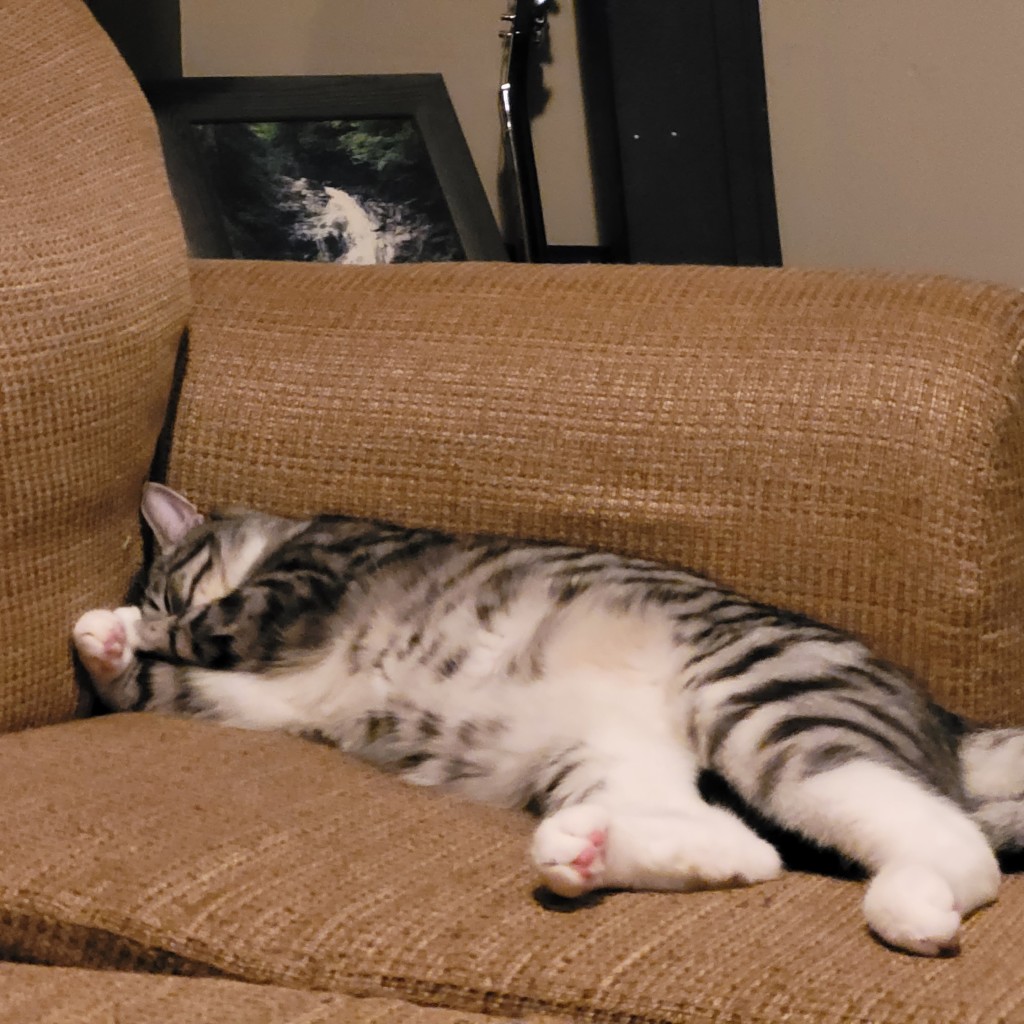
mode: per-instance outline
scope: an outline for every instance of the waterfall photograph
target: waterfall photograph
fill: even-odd
[[[192,128],[221,211],[232,254],[235,258],[337,262],[359,264],[460,260],[466,257],[425,144],[412,117],[385,117],[348,120],[225,122],[193,123]]]

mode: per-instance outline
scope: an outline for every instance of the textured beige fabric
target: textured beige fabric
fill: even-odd
[[[190,721],[123,715],[0,737],[0,817],[5,822],[0,874],[0,951],[57,964],[218,973],[263,983],[511,1015],[545,1013],[577,1019],[688,1024],[988,1024],[1024,1020],[1024,967],[1015,938],[1024,932],[1024,879],[1007,880],[999,903],[969,921],[959,959],[921,960],[887,951],[868,938],[859,912],[860,884],[800,875],[746,890],[682,895],[617,893],[570,913],[545,908],[536,900],[524,853],[530,823],[519,815],[468,805],[376,773],[324,747],[281,736],[247,733]]]
[[[67,718],[77,707],[67,642],[70,623],[81,610],[120,598],[139,559],[137,500],[163,417],[176,346],[187,310],[188,280],[180,229],[166,184],[154,124],[129,72],[79,0],[23,0],[0,5],[0,450],[0,730]]]
[[[547,267],[478,265],[369,268],[202,262],[193,266],[196,306],[169,478],[203,504],[243,502],[292,514],[327,509],[465,529],[562,538],[686,564],[767,600],[800,609],[860,633],[920,677],[951,708],[994,721],[1024,721],[1024,455],[1018,347],[1024,334],[1024,297],[985,285],[858,274],[688,267]]]
[[[1019,357],[1024,299],[984,285],[863,275],[687,268],[448,266],[349,268],[211,263],[192,267],[198,298],[168,477],[203,504],[245,502],[292,513],[328,508],[451,527],[571,539],[693,565],[755,594],[851,627],[921,675],[948,705],[989,719],[1024,720],[1024,490]],[[925,962],[887,952],[865,936],[856,884],[798,874],[753,890],[689,895],[613,894],[563,914],[538,902],[524,857],[528,820],[413,790],[311,743],[152,717],[123,715],[0,736],[0,958],[209,977],[161,978],[0,966],[0,1019],[470,1022],[474,1013],[680,1024],[983,1024],[1024,1020],[1024,968],[1012,937],[1024,931],[1024,881],[1009,879],[999,904],[970,921],[959,960]],[[166,189],[154,127],[130,76],[77,0],[23,0],[0,5],[0,581],[0,730],[65,719],[76,705],[65,639],[77,611],[117,601],[138,558],[135,503],[162,418],[174,353],[190,297],[180,229]]]
[[[263,985],[259,986],[220,980],[200,980],[7,964],[0,965],[0,1024],[187,1024],[418,1024],[513,1024],[509,1019],[414,1006],[395,999],[363,999],[325,993],[309,993]],[[519,1018],[514,1024],[557,1024],[556,1018]]]

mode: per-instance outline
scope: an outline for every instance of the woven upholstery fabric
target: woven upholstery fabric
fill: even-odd
[[[542,267],[475,264],[372,268],[205,262],[192,265],[195,296],[188,365],[170,460],[170,481],[203,504],[244,503],[295,515],[324,510],[383,516],[411,524],[565,539],[692,566],[759,598],[797,609],[855,631],[924,681],[951,708],[990,721],[1024,721],[1024,472],[1019,345],[1024,332],[1024,300],[1018,293],[986,285],[863,274],[692,267]]]
[[[156,131],[144,99],[113,46],[78,0],[24,0],[0,5],[0,197],[0,613],[0,730],[65,719],[76,711],[76,695],[68,650],[68,629],[78,612],[121,597],[139,560],[137,502],[163,418],[177,344],[188,309],[188,275],[181,232],[167,186]]]
[[[325,993],[310,993],[263,985],[258,986],[229,981],[199,980],[132,974],[5,964],[0,965],[0,1023],[5,1024],[168,1024],[178,1021],[190,1024],[398,1024],[510,1024],[509,1019],[414,1006],[394,999],[363,999]],[[555,1018],[530,1017],[529,1024],[557,1024]],[[528,1024],[522,1017],[515,1024]]]
[[[1024,879],[1007,880],[1000,902],[969,921],[959,959],[926,961],[887,951],[869,938],[860,916],[860,884],[796,874],[758,888],[693,894],[611,894],[571,912],[542,905],[524,859],[530,822],[516,814],[466,804],[374,772],[327,748],[280,735],[250,734],[199,722],[124,714],[0,737],[0,815],[5,823],[0,875],[0,954],[60,965],[218,974],[260,983],[512,1016],[534,1013],[609,1022],[700,1024],[865,1024],[983,1024],[1024,1019],[1024,966],[1013,938],[1024,930]]]

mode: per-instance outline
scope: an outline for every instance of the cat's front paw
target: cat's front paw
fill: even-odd
[[[73,643],[84,666],[95,683],[102,685],[112,682],[124,672],[134,656],[134,651],[129,634],[141,614],[137,608],[126,607],[114,610],[97,609],[84,613],[75,624],[72,631]]]
[[[569,898],[575,898],[602,886],[606,867],[606,848],[611,815],[603,808],[592,805],[581,804],[566,808],[541,821],[535,833],[532,848],[533,860],[546,887],[557,895]]]

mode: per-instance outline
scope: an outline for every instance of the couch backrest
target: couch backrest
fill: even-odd
[[[75,713],[77,696],[68,645],[69,626],[82,610],[119,601],[138,562],[137,500],[162,421],[189,295],[183,237],[166,181],[157,134],[144,99],[126,66],[80,0],[20,0],[0,5],[0,730],[63,720]]]
[[[749,268],[551,266],[448,264],[371,268],[203,261],[195,265],[188,369],[180,401],[168,480],[203,504],[248,504],[294,514],[328,508],[453,528],[561,538],[692,565],[756,597],[801,610],[855,631],[916,674],[954,710],[996,721],[1024,721],[1024,295],[1006,288],[936,278]]]

